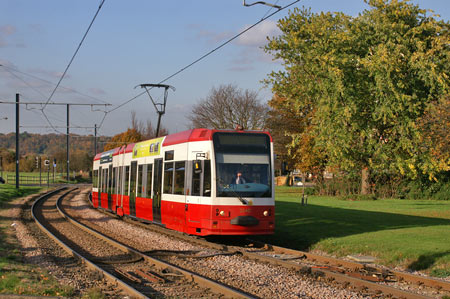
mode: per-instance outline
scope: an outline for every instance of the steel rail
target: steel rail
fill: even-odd
[[[242,255],[252,259],[267,262],[276,265],[280,265],[284,267],[293,269],[301,273],[311,273],[317,276],[324,276],[331,279],[345,284],[349,284],[356,287],[369,290],[377,294],[382,293],[389,296],[393,296],[401,298],[421,299],[430,298],[430,297],[405,291],[389,286],[379,284],[361,279],[352,277],[344,274],[334,272],[323,268],[319,269],[303,265],[288,261],[281,260],[276,258],[246,251],[244,250],[239,250]]]
[[[422,299],[431,297],[429,297],[401,290],[387,285],[383,285],[349,276],[344,274],[338,273],[325,269],[320,269],[308,267],[306,265],[307,271],[305,271],[305,265],[295,263],[278,259],[276,258],[255,253],[249,252],[238,247],[219,244],[207,241],[208,240],[194,238],[191,236],[183,235],[175,231],[171,231],[161,227],[153,226],[149,229],[162,233],[200,245],[219,250],[222,250],[231,253],[235,253],[237,252],[250,259],[257,260],[284,267],[293,269],[303,273],[308,271],[315,275],[322,276],[326,276],[341,283],[350,284],[361,289],[368,289],[376,293],[382,292],[383,294],[390,295],[402,298]],[[352,262],[349,262],[342,260],[335,259],[335,265],[347,267],[352,269],[365,267],[361,264]],[[304,253],[311,260],[315,260],[327,264],[331,262],[326,257]],[[299,257],[303,255],[303,251],[300,255],[298,251],[270,245],[270,248],[276,248],[280,250],[279,253],[292,254],[296,253]],[[149,226],[136,221],[124,218],[128,222],[144,227],[149,228]]]
[[[202,287],[209,288],[225,296],[232,298],[255,298],[254,296],[212,280],[188,270],[179,267],[155,258],[136,250],[109,237],[87,226],[76,220],[66,213],[64,211],[60,206],[60,199],[57,203],[58,210],[68,221],[86,231],[104,240],[114,246],[116,246],[127,252],[141,257],[147,262],[155,265],[159,269],[164,269],[169,268],[182,274],[186,278],[195,282]]]
[[[207,240],[187,235],[155,225],[150,224],[146,224],[130,218],[123,217],[122,220],[144,228],[171,236],[193,243],[214,249],[232,253],[237,252],[250,259],[263,261],[274,265],[278,265],[304,273],[308,271],[315,275],[322,276],[326,276],[341,283],[348,284],[364,289],[368,289],[375,293],[381,293],[401,298],[411,298],[422,299],[430,297],[406,291],[393,287],[376,283],[362,279],[353,277],[322,268],[315,268],[276,258],[246,251],[241,248],[207,241]],[[268,250],[272,250],[276,253],[294,255],[300,257],[305,257],[309,260],[314,261],[328,265],[330,264],[351,269],[364,269],[364,264],[318,255],[272,245],[253,240],[250,241],[259,246],[264,247]],[[396,271],[388,270],[398,277],[411,282],[438,289],[448,290],[450,284],[446,282]],[[103,209],[97,209],[104,213],[117,218],[118,216]]]
[[[286,254],[292,255],[300,257],[306,257],[306,259],[313,261],[317,261],[326,264],[332,264],[338,266],[342,266],[355,269],[364,269],[365,265],[362,263],[354,262],[315,254],[307,252],[290,249],[268,244],[253,240],[251,240],[254,244],[258,244],[258,246],[266,248],[275,252],[275,253]],[[420,285],[426,286],[432,288],[448,291],[450,291],[450,282],[439,280],[433,278],[420,276],[412,274],[394,270],[389,269],[389,272],[396,276],[397,278]],[[382,272],[382,269],[378,267],[372,267],[381,272]]]
[[[57,237],[41,223],[36,215],[36,210],[42,202],[60,190],[56,190],[40,197],[34,202],[32,206],[31,211],[32,216],[39,228],[43,231],[52,239],[64,249],[65,251],[79,260],[90,269],[95,272],[99,273],[111,283],[119,286],[123,290],[127,293],[135,297],[140,298],[149,298],[125,282],[114,276],[96,265],[88,259],[84,257],[79,253],[71,248],[61,240]],[[58,200],[59,200],[78,188],[74,188],[60,196]]]
[[[203,246],[232,253],[238,252],[243,255],[249,258],[264,261],[272,264],[276,264],[284,267],[293,268],[301,272],[305,272],[305,266],[291,262],[281,260],[276,258],[253,253],[241,249],[233,246],[229,246],[222,244],[213,243],[201,238],[196,238],[188,235],[184,235],[176,231],[169,230],[165,228],[153,225],[144,224],[138,221],[126,218],[122,218],[127,222],[161,233]],[[395,296],[411,298],[430,298],[428,297],[397,289],[392,287],[378,284],[331,271],[324,269],[308,268],[310,272],[319,275],[324,274],[342,283],[350,283],[361,288],[367,287],[375,292],[379,292],[382,288],[385,294],[398,294]],[[364,269],[364,264],[322,256],[309,253],[267,244],[252,240],[252,242],[275,252],[275,253],[295,255],[299,257],[305,257],[310,260],[319,262],[325,264],[332,264],[340,267],[342,266],[351,269]],[[414,282],[439,289],[440,287],[444,290],[448,287],[448,283],[437,280],[404,273],[395,271],[388,270],[392,273],[408,281]],[[103,210],[105,214],[116,216],[116,215]]]
[[[295,270],[299,272],[304,273],[308,271],[313,274],[319,276],[325,276],[340,283],[347,284],[363,289],[368,289],[375,293],[381,292],[386,295],[390,295],[401,298],[421,299],[430,298],[430,297],[425,296],[401,290],[390,286],[382,285],[349,276],[344,274],[338,273],[324,269],[315,269],[310,267],[306,270],[304,265],[282,260],[276,258],[249,252],[237,247],[224,245],[215,243],[202,239],[198,239],[194,237],[182,234],[178,232],[169,230],[162,227],[152,225],[150,226],[137,221],[126,218],[122,218],[127,222],[161,233],[181,239],[189,242],[208,247],[213,249],[222,250],[226,252],[235,253],[237,252],[250,259],[257,260]],[[103,210],[104,213],[111,215],[115,215]],[[339,262],[345,262],[340,260],[339,260]]]

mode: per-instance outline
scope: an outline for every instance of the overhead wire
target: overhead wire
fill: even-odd
[[[52,82],[36,76],[19,70],[18,69],[9,67],[4,65],[0,65],[1,66],[6,70],[11,73],[12,72],[16,72],[27,76],[32,78],[43,82],[49,85],[56,86],[56,85],[57,84]],[[70,91],[88,98],[107,104],[111,104],[106,101],[78,91],[72,88],[66,87],[61,85],[60,88]],[[43,95],[44,99],[48,96]]]
[[[13,72],[17,72],[29,76],[33,78],[44,82],[48,84],[53,84],[53,83],[35,76],[26,73],[19,70],[4,66],[5,65],[0,65],[4,67],[7,72],[22,82],[30,88],[45,98],[46,96],[41,91],[37,89],[25,80],[19,76],[18,76]],[[43,103],[35,103],[41,105],[41,108],[29,108],[29,105],[34,105],[31,103],[25,105],[25,109],[28,111],[31,111],[38,115],[38,113],[32,110],[40,110],[42,119],[49,124],[49,128],[52,128],[56,133],[63,134],[67,134],[57,130],[57,126],[54,126],[50,120],[50,116],[45,113],[42,108]],[[53,119],[63,123],[66,121],[61,119],[57,116],[55,116],[55,113],[49,113],[53,115]],[[81,126],[77,124],[72,121],[68,124],[73,128],[81,128]],[[68,89],[85,96],[88,96],[71,89],[65,87],[63,88]],[[102,102],[107,104],[107,102],[99,99],[95,99]],[[21,97],[27,99],[26,95]],[[102,111],[100,110],[92,110],[95,111]],[[31,98],[29,102],[32,102]]]
[[[257,22],[238,33],[215,48],[180,69],[169,76],[160,81],[158,84],[161,84],[171,79],[201,61],[226,45],[250,30],[264,21],[269,18],[281,11],[291,6],[300,1],[301,0],[296,0],[272,13],[268,14],[271,10],[270,8],[267,13]],[[71,59],[64,72],[47,100],[41,109],[40,109],[48,124],[58,133],[65,134],[57,130],[50,121],[48,117],[44,112],[44,110],[60,85],[73,61],[85,39],[97,16],[105,1],[106,0],[102,0],[95,14],[82,39]],[[133,101],[139,97],[146,93],[146,91],[144,91],[124,102],[114,108],[107,111],[103,111],[104,115],[98,127],[99,130],[102,126],[107,115],[112,112],[120,108]],[[28,74],[27,75],[43,81],[47,81]],[[0,65],[6,68],[6,66]],[[15,70],[19,72],[21,71]],[[88,96],[92,98],[94,97]],[[103,100],[99,100],[103,102]]]
[[[96,12],[87,29],[84,35],[75,52],[69,62],[67,66],[59,80],[48,99],[47,99],[46,103],[42,109],[43,111],[47,105],[50,101],[66,74],[74,59],[82,45],[94,22],[97,16],[105,1],[106,0],[102,0]]]
[[[84,41],[92,26],[95,20],[105,1],[106,0],[102,0],[93,18],[92,19],[79,44],[73,55],[56,85],[52,92],[45,103],[40,109],[44,117],[47,122],[53,129],[56,132],[63,134],[65,134],[56,129],[49,119],[49,117],[45,114],[44,110],[52,98],[65,76],[68,70],[75,58]],[[8,68],[2,65],[6,69]],[[23,80],[19,78],[22,82]]]
[[[262,18],[265,18],[263,17],[267,16],[268,13],[276,6],[279,1],[280,0],[278,0],[273,4],[274,5],[270,7],[266,13]]]
[[[22,78],[18,76],[11,71],[9,69],[2,65],[9,74],[10,74],[21,81],[22,82],[34,91],[40,95],[45,99],[47,97],[42,92],[30,84]]]
[[[66,135],[66,134],[56,129],[50,121],[47,115],[45,114],[44,109],[41,109],[41,113],[42,113],[45,119],[50,126],[55,132]]]
[[[289,7],[300,1],[301,0],[296,0],[285,6],[273,12],[268,15],[266,15],[258,21],[252,25],[238,33],[218,46],[200,57],[187,65],[183,67],[171,75],[160,81],[158,84],[161,84],[167,81],[189,68],[207,57],[242,35],[253,28],[272,16]],[[107,111],[105,115],[114,111],[133,101],[137,98],[141,96],[147,92],[145,90],[137,95],[126,101],[122,103],[114,108]],[[103,123],[104,119],[103,119],[99,128]]]

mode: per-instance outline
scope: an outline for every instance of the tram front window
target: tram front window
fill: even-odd
[[[271,186],[270,147],[270,141],[268,135],[264,134],[222,133],[216,133],[213,138],[214,142],[216,161],[217,193],[217,197],[271,197],[272,193]]]

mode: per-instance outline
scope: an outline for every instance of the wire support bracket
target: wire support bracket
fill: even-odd
[[[243,5],[247,7],[252,6],[258,4],[260,4],[272,7],[280,10],[282,7],[278,5],[273,4],[262,1],[258,1],[250,4],[247,4],[245,0],[243,0]]]

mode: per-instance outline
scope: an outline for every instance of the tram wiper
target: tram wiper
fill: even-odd
[[[219,178],[215,179],[221,184],[228,190],[226,191],[230,190],[239,200],[242,204],[246,205],[249,203],[239,195],[236,191],[231,188],[229,184],[224,184],[222,180]]]

